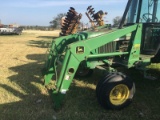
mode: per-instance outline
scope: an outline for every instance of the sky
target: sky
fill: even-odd
[[[107,14],[109,15],[105,16],[104,20],[109,22],[105,22],[107,23],[112,23],[114,17],[115,18],[117,16],[122,16],[126,5],[128,0],[0,0],[0,19],[2,24],[11,24],[15,23],[21,25],[33,25],[44,26],[48,26],[50,25],[49,22],[60,13],[67,13],[70,7],[74,7],[77,12],[82,14],[82,17],[81,22],[85,23],[89,23],[89,21],[85,14],[87,7],[91,5],[93,6],[96,12],[98,12],[100,10],[102,10],[109,13]]]

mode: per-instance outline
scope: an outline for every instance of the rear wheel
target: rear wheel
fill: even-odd
[[[102,107],[106,108],[107,109],[121,109],[129,105],[131,102],[133,98],[135,91],[135,86],[133,82],[130,78],[123,74],[118,72],[113,72],[115,73],[111,73],[103,77],[103,78],[97,86],[96,91],[98,101]]]

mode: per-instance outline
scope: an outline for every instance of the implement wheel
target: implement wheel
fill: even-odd
[[[133,82],[130,78],[123,74],[118,72],[113,72],[115,73],[111,73],[103,77],[102,80],[100,80],[97,86],[96,91],[98,102],[99,102],[101,106],[107,109],[121,109],[129,105],[132,101],[135,91],[135,86]]]

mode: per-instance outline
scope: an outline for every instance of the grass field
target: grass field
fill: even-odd
[[[96,85],[101,76],[101,71],[95,70],[93,75],[88,78],[79,79],[75,79],[72,84],[69,91],[65,97],[63,107],[58,111],[53,110],[53,103],[47,89],[43,85],[43,77],[41,74],[41,70],[43,67],[44,61],[46,58],[46,52],[49,44],[52,39],[58,36],[59,31],[23,31],[23,34],[19,36],[15,35],[7,36],[0,36],[0,88],[0,120],[152,120],[160,120],[160,80],[147,80],[142,77],[137,71],[133,69],[129,71],[130,77],[131,75],[136,84],[136,92],[133,103],[128,107],[124,109],[118,111],[112,110],[104,110],[98,103],[96,98],[95,91]]]

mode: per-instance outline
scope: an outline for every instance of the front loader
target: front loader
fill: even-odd
[[[160,46],[160,14],[159,16],[160,8],[160,0],[128,0],[128,2],[121,21],[118,28],[111,28],[106,25],[101,26],[96,28],[81,32],[69,34],[60,37],[53,40],[51,46],[45,66],[45,74],[44,79],[45,85],[49,84],[51,80],[55,80],[55,87],[52,92],[54,103],[56,108],[60,107],[63,101],[64,97],[70,86],[72,82],[75,75],[80,76],[86,76],[92,73],[95,68],[102,68],[106,70],[106,73],[99,81],[96,88],[96,94],[98,101],[100,105],[107,109],[120,109],[130,104],[134,96],[135,92],[135,85],[131,78],[123,73],[117,71],[115,66],[121,66],[128,69],[134,67],[139,70],[143,71],[145,76],[147,77],[147,70],[146,66],[150,65],[155,60],[159,62]]]

